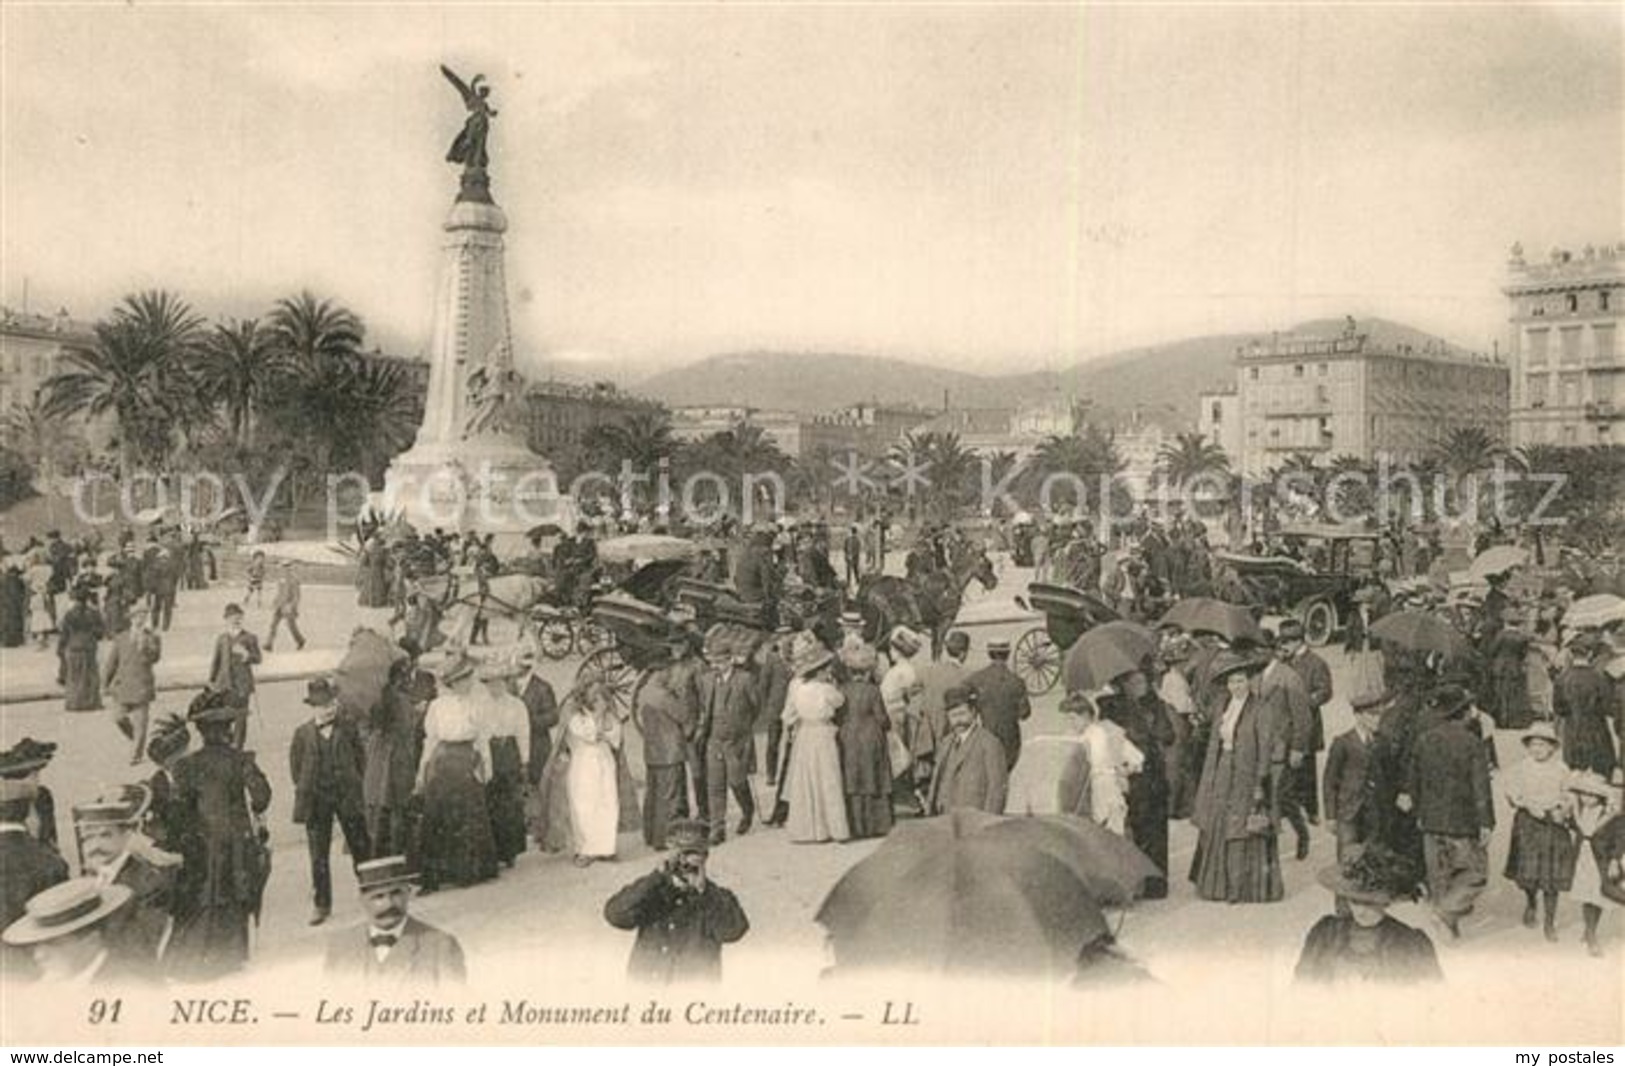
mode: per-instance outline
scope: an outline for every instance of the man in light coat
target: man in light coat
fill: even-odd
[[[949,692],[947,698],[950,729],[935,767],[930,790],[930,809],[932,814],[945,814],[955,809],[968,808],[996,814],[1003,814],[1007,797],[1008,777],[1003,744],[981,725],[974,689],[960,685]]]
[[[377,987],[416,988],[463,984],[466,980],[466,964],[460,943],[454,936],[410,916],[409,908],[417,875],[408,871],[404,856],[391,856],[357,864],[356,871],[368,923],[365,928],[351,928],[328,942],[324,969],[327,977]]]
[[[139,765],[145,757],[150,707],[155,695],[154,666],[161,656],[161,639],[151,626],[146,606],[137,602],[130,607],[128,627],[116,636],[103,667],[103,686],[117,708],[115,722],[122,733],[133,741],[130,765]]]

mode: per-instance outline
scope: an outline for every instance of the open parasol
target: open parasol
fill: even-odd
[[[1157,651],[1158,639],[1148,628],[1132,622],[1117,620],[1094,627],[1080,636],[1067,653],[1063,669],[1064,684],[1068,692],[1097,690],[1116,677],[1142,667],[1145,660]]]
[[[393,663],[405,656],[404,651],[390,639],[368,628],[358,628],[351,636],[348,650],[334,673],[340,704],[359,715],[366,715],[379,703]]]
[[[698,545],[690,539],[660,534],[630,534],[603,540],[597,544],[597,554],[601,560],[612,563],[653,562],[691,559],[698,555]]]
[[[1172,605],[1160,620],[1161,624],[1178,626],[1187,632],[1204,631],[1216,633],[1230,643],[1244,640],[1262,643],[1263,632],[1248,608],[1207,597],[1190,597],[1179,601]]]
[[[1599,593],[1576,599],[1563,616],[1564,625],[1570,628],[1600,628],[1615,622],[1625,622],[1625,598],[1609,593]]]
[[[1477,555],[1472,561],[1467,572],[1470,581],[1483,581],[1492,575],[1499,574],[1528,563],[1531,555],[1526,549],[1509,545],[1495,545]]]
[[[1414,610],[1403,610],[1384,616],[1371,626],[1370,635],[1389,645],[1415,652],[1427,653],[1432,652],[1453,657],[1460,657],[1470,650],[1467,638],[1446,619],[1434,613]]]
[[[1081,952],[1109,933],[1097,894],[1121,903],[1155,870],[1130,844],[1099,841],[1108,831],[1077,819],[1021,819],[960,809],[940,818],[900,824],[874,853],[850,869],[824,899],[815,919],[829,931],[838,970],[895,969],[933,973],[1073,973]]]

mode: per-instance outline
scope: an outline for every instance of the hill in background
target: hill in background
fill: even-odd
[[[1199,393],[1234,383],[1232,360],[1238,347],[1272,338],[1270,333],[1209,335],[1129,350],[1081,362],[1062,370],[1019,371],[998,375],[973,374],[901,359],[828,352],[756,351],[722,354],[657,374],[634,386],[635,391],[673,406],[738,405],[816,414],[861,402],[941,408],[945,401],[955,408],[1015,406],[1070,396],[1091,403],[1097,421],[1120,426],[1136,415],[1171,429],[1187,427],[1194,423]],[[1378,345],[1461,351],[1458,347],[1407,325],[1368,317],[1356,323]],[[1341,318],[1303,322],[1290,332],[1299,336],[1335,337],[1345,328]]]

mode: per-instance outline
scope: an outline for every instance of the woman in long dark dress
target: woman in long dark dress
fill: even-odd
[[[849,678],[842,686],[845,702],[837,734],[850,831],[855,839],[885,836],[893,826],[891,767],[887,747],[887,734],[891,724],[874,677],[878,654],[872,646],[864,645],[843,649],[841,659]]]
[[[65,711],[98,710],[102,708],[97,645],[106,633],[102,614],[94,605],[94,594],[86,588],[75,592],[73,606],[64,613],[59,623],[58,651],[61,680],[65,690]]]
[[[431,703],[425,716],[423,753],[416,785],[423,802],[419,854],[422,891],[432,892],[446,885],[470,885],[494,878],[498,872],[498,860],[484,787],[490,773],[478,724],[478,708],[472,693],[475,666],[471,660],[461,656],[447,666],[442,677],[442,694]]]
[[[14,563],[8,562],[0,576],[0,647],[20,647],[25,643],[27,635],[27,608],[28,590],[20,570]]]
[[[1488,641],[1484,648],[1488,670],[1488,708],[1500,729],[1525,729],[1534,721],[1526,672],[1532,637],[1522,629],[1523,617],[1520,613],[1507,613],[1503,626]]]
[[[270,804],[271,788],[252,755],[233,746],[233,723],[244,710],[224,704],[222,694],[206,691],[193,701],[187,717],[199,732],[204,747],[175,761],[169,814],[184,861],[177,893],[176,930],[167,955],[171,976],[182,981],[207,981],[235,972],[246,964],[249,953],[248,921],[257,915],[268,870],[268,856],[252,816],[262,814]]]
[[[1613,682],[1598,666],[1608,653],[1605,641],[1590,637],[1575,640],[1571,646],[1572,662],[1559,676],[1554,689],[1554,705],[1557,729],[1562,741],[1563,760],[1574,770],[1588,770],[1609,779],[1621,763],[1608,722],[1617,705]]]
[[[1126,824],[1128,838],[1164,873],[1162,878],[1147,879],[1143,899],[1161,899],[1167,896],[1169,791],[1164,758],[1165,746],[1173,743],[1174,735],[1169,709],[1151,689],[1145,673],[1137,670],[1113,679],[1113,692],[1098,700],[1101,718],[1119,724],[1130,742],[1143,753],[1145,761],[1140,771],[1129,778]]]
[[[1194,822],[1200,835],[1190,874],[1200,899],[1237,903],[1274,902],[1284,897],[1278,850],[1279,816],[1279,785],[1285,758],[1283,724],[1275,722],[1272,709],[1252,690],[1264,664],[1259,660],[1228,651],[1215,658],[1211,676],[1226,694],[1210,708],[1212,732],[1195,803]]]
[[[513,671],[494,662],[481,667],[478,676],[486,685],[485,701],[481,708],[483,722],[481,731],[486,738],[491,770],[486,792],[497,856],[502,863],[511,867],[518,856],[525,851],[527,830],[524,803],[526,779],[525,755],[530,749],[530,721],[525,704],[508,689],[508,681]]]

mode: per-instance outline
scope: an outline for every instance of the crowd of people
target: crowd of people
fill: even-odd
[[[92,966],[107,979],[212,980],[245,967],[271,864],[264,818],[275,790],[292,786],[292,817],[307,837],[312,925],[332,915],[334,825],[358,870],[376,944],[332,956],[345,973],[413,975],[386,962],[405,928],[436,943],[431,978],[453,980],[466,969],[456,940],[407,916],[409,896],[490,882],[529,848],[566,853],[581,867],[617,857],[621,834],[636,828],[664,864],[611,901],[606,919],[640,934],[634,970],[688,973],[654,961],[656,912],[727,932],[695,946],[694,972],[712,973],[720,946],[748,928],[737,899],[704,878],[705,854],[764,825],[805,846],[887,836],[898,820],[960,811],[1081,817],[1129,840],[1158,870],[1141,895],[1160,899],[1184,879],[1198,900],[1263,905],[1283,899],[1284,829],[1301,861],[1322,817],[1336,840],[1338,864],[1324,876],[1337,910],[1310,934],[1300,976],[1366,975],[1391,953],[1393,976],[1427,975],[1431,952],[1385,910],[1395,900],[1424,897],[1443,937],[1456,938],[1490,880],[1487,841],[1498,816],[1492,774],[1514,827],[1503,873],[1525,896],[1524,921],[1554,939],[1562,895],[1581,904],[1586,950],[1599,955],[1603,909],[1621,898],[1620,738],[1624,618],[1593,627],[1566,623],[1565,607],[1609,575],[1520,583],[1516,566],[1490,576],[1483,597],[1465,602],[1412,575],[1428,556],[1395,550],[1396,577],[1370,576],[1343,628],[1356,688],[1335,693],[1332,671],[1293,618],[1271,629],[1158,623],[1166,604],[1226,593],[1225,570],[1198,523],[1139,527],[1106,548],[1083,521],[1019,533],[1042,578],[1089,591],[1155,630],[1156,643],[1115,673],[1066,692],[1058,734],[1023,736],[1033,706],[1004,639],[984,642],[985,666],[971,669],[972,637],[950,630],[936,659],[930,636],[901,624],[877,634],[861,611],[844,610],[833,633],[780,610],[790,574],[850,600],[872,565],[861,527],[758,531],[697,561],[701,580],[728,581],[763,624],[674,625],[645,657],[627,704],[604,682],[584,681],[559,700],[532,645],[482,657],[419,619],[423,579],[460,571],[484,582],[502,569],[488,537],[364,531],[357,557],[360,605],[394,609],[381,687],[365,701],[347,695],[343,677],[311,679],[284,775],[244,749],[261,648],[238,602],[226,606],[206,682],[182,716],[148,722],[176,586],[192,581],[188,540],[164,532],[100,558],[52,538],[25,554],[41,563],[40,588],[74,600],[56,620],[67,710],[112,707],[135,764],[151,761],[152,776],[71,811],[81,877],[74,878],[57,844],[54,806],[40,781],[51,747],[27,741],[0,755],[7,973],[77,974]],[[1447,620],[1461,639],[1441,650],[1375,637],[1387,616],[1409,610]],[[916,535],[903,567],[912,579],[947,567],[973,534],[939,525]],[[558,538],[547,571],[567,583],[590,584],[600,568],[592,533]],[[284,624],[300,647],[298,573],[278,563],[267,651]],[[1192,822],[1198,842],[1189,870],[1170,869],[1169,824]],[[1339,695],[1353,706],[1354,728],[1329,739],[1322,712]],[[247,566],[244,601],[262,605],[267,566],[257,553]],[[1526,758],[1500,768],[1493,737],[1515,730]],[[629,765],[631,729],[640,737],[642,792]],[[828,558],[840,542],[844,577]]]

